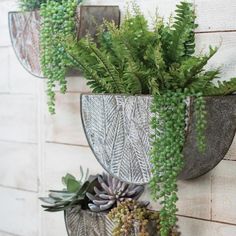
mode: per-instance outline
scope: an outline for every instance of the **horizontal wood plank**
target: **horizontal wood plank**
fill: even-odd
[[[99,163],[98,163],[91,150],[87,147],[82,147],[70,145],[57,144],[49,143],[51,144],[46,144],[45,149],[45,159],[44,174],[45,172],[44,180],[45,182],[43,183],[45,190],[53,189],[62,188],[61,179],[66,173],[70,173],[79,178],[80,172],[80,166],[82,166],[84,170],[89,169],[89,173],[95,175],[102,172],[103,170]]]
[[[9,76],[9,91],[10,93],[14,93],[21,94],[19,93],[26,94],[36,94],[36,86],[38,78],[35,77],[28,73],[23,67],[18,60],[12,48],[10,48],[9,55],[9,67],[5,68],[8,72]]]
[[[197,31],[217,31],[236,30],[236,2],[233,0],[219,0],[215,1],[209,0],[195,0],[196,9],[197,17],[197,22],[199,25]]]
[[[0,93],[8,93],[9,91],[9,80],[8,82],[9,76],[9,47],[0,47],[0,69],[1,73],[0,86]]]
[[[36,143],[37,141],[37,103],[35,97],[30,95],[9,95],[11,94],[6,95],[2,94],[0,97],[0,140],[13,141]]]
[[[37,197],[38,197],[37,193],[28,192],[5,188],[0,187],[0,194],[1,198],[0,205],[0,231],[6,232],[22,236],[38,236],[38,201]]]
[[[219,223],[201,220],[184,217],[179,217],[179,221],[178,223],[180,227],[181,235],[182,236],[232,236],[236,235],[236,226],[232,225]]]
[[[224,160],[213,170],[212,185],[212,219],[218,221],[236,224],[236,200],[235,202],[236,196],[236,162]]]
[[[64,95],[58,93],[56,96],[56,115],[52,115],[48,114],[48,111],[45,111],[47,115],[46,134],[46,141],[53,142],[72,144],[81,145],[88,145],[83,129],[81,120],[80,111],[80,93],[68,93]]]
[[[215,68],[220,68],[222,73],[221,74],[221,79],[226,80],[228,80],[233,77],[236,77],[236,56],[235,58],[236,52],[236,32],[232,32],[230,33],[217,33],[197,34],[196,37],[196,53],[198,54],[205,53],[209,52],[209,47],[210,45],[214,47],[215,46],[219,47],[218,51],[214,56],[214,57],[210,59],[208,64],[206,68],[210,69]]]
[[[8,186],[13,188],[34,191],[36,192],[38,189],[38,185],[37,181],[38,177],[38,167],[37,163],[38,159],[37,144],[31,144],[11,142],[0,142],[0,185],[4,186]]]

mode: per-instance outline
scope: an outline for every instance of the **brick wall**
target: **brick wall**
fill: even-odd
[[[45,194],[46,190],[53,188],[61,188],[60,177],[68,172],[78,175],[79,166],[88,167],[91,173],[101,172],[102,168],[98,164],[89,148],[82,128],[80,114],[80,93],[89,91],[82,77],[68,78],[68,93],[64,95],[57,94],[57,114],[53,116],[48,115],[45,98],[45,81],[32,77],[21,67],[14,54],[8,34],[7,12],[17,7],[13,0],[0,0],[0,236],[66,236],[63,218],[63,213],[43,213],[37,198]],[[236,140],[224,160],[212,171],[206,175],[194,180],[179,182],[179,224],[183,236],[236,236]],[[222,40],[222,45],[219,51],[210,64],[216,66],[222,65],[223,77],[228,78],[236,74],[236,4],[233,0],[196,0],[199,26],[197,37],[197,45],[199,51],[207,49],[207,44],[218,45]],[[177,0],[137,0],[147,17],[155,13],[155,7],[158,6],[161,15],[168,16],[174,10]],[[119,4],[124,13],[125,1],[119,0],[92,0],[86,3],[101,4]],[[150,195],[146,192],[144,198],[149,199]],[[153,207],[158,208],[154,202]]]

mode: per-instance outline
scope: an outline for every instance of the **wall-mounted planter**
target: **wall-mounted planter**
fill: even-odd
[[[112,231],[114,227],[114,225],[112,221],[108,218],[106,213],[96,213],[89,211],[82,210],[80,211],[79,212],[78,208],[72,208],[70,209],[65,211],[65,222],[67,230],[68,236],[112,236]],[[147,228],[148,228],[149,236],[160,236],[158,235],[160,234],[156,233],[157,226],[156,228],[156,223],[153,221],[149,222]],[[138,236],[139,234],[139,229],[138,224],[134,225],[133,232],[128,236]]]
[[[9,29],[12,45],[14,49],[16,55],[18,59],[22,65],[28,72],[37,77],[44,78],[40,66],[40,50],[39,46],[40,24],[40,18],[39,11],[33,11],[31,12],[9,12],[8,18],[9,24]],[[120,12],[118,6],[82,6],[77,7],[77,34],[79,39],[84,36],[88,33],[94,37],[96,33],[96,27],[102,24],[104,19],[108,21],[114,21],[118,25],[120,21]]]
[[[90,146],[93,151],[95,156],[102,166],[111,174],[124,181],[140,184],[147,183],[151,177],[149,156],[150,144],[150,129],[149,125],[151,116],[150,105],[152,100],[152,96],[136,96],[114,95],[91,95],[81,95],[81,110],[84,129]],[[196,144],[194,124],[195,120],[193,105],[193,98],[190,99],[189,118],[186,133],[186,139],[183,151],[185,159],[185,166],[179,177],[181,179],[189,179],[197,177],[206,173],[216,166],[224,157],[230,146],[234,137],[236,128],[236,95],[226,96],[206,97],[207,122],[206,133],[206,150],[204,154],[199,153]]]

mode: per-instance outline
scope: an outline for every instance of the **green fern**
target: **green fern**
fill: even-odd
[[[205,89],[204,94],[204,95],[209,96],[227,95],[230,94],[234,93],[236,90],[236,78],[233,78],[229,81],[220,81],[216,82],[219,84],[215,85],[213,84],[209,86],[209,87]]]
[[[194,30],[197,26],[195,23],[195,19],[196,17],[194,12],[193,5],[186,2],[182,2],[178,5],[177,5],[175,21],[170,32],[169,46],[167,54],[167,60],[168,64],[177,62],[177,63],[181,62],[184,58],[192,56],[195,50],[195,43]]]

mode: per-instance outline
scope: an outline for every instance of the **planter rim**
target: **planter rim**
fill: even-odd
[[[131,94],[117,93],[95,93],[90,92],[86,93],[81,93],[80,97],[85,96],[115,96],[132,97],[153,97],[153,95],[149,94],[133,94],[135,95]],[[225,97],[236,96],[236,92],[235,94],[223,95],[215,95],[211,96],[207,95],[208,96],[202,96],[205,98],[214,98]],[[193,96],[189,96],[187,97],[194,98],[194,96]]]
[[[81,8],[82,7],[120,7],[117,5],[104,5],[106,4],[101,5],[91,4],[93,5],[85,4],[79,4],[77,5]],[[27,13],[39,11],[41,10],[38,8],[30,11],[26,11],[18,10],[10,11],[9,10],[8,15],[18,13],[23,13],[21,14],[26,13]]]

